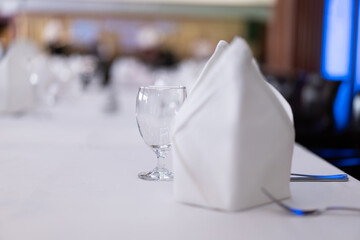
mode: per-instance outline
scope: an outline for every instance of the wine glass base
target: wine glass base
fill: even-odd
[[[141,179],[149,181],[173,181],[174,176],[172,172],[165,168],[160,168],[156,167],[156,168],[149,172],[142,172],[138,174],[138,177]]]

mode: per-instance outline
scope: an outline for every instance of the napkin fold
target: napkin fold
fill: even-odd
[[[0,62],[0,113],[5,112],[21,112],[30,110],[35,107],[35,88],[30,80],[31,74],[30,63],[32,60],[39,52],[35,45],[25,40],[17,40],[12,44],[4,57]]]
[[[224,41],[220,41],[215,51],[195,83],[182,107],[177,115],[172,134],[174,169],[175,176],[174,185],[174,195],[176,200],[195,205],[229,211],[242,210],[260,205],[271,201],[260,190],[265,188],[280,199],[290,197],[289,184],[290,171],[294,142],[293,118],[290,107],[280,94],[270,85],[263,78],[247,44],[243,39],[236,37],[230,45]]]

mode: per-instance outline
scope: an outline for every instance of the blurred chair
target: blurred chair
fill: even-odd
[[[354,127],[357,132],[360,132],[360,90],[355,96],[353,100],[353,121]]]
[[[301,72],[279,76],[273,75],[267,75],[266,77],[269,83],[273,85],[285,98],[290,104],[294,115],[294,119],[297,141],[307,140],[314,137],[323,136],[330,134],[334,134],[335,130],[333,114],[333,106],[341,81],[327,81],[321,78],[321,76],[317,74],[309,74],[301,70]]]
[[[337,92],[341,82],[339,81],[326,81],[316,74],[310,74],[304,76],[294,90],[294,98],[292,104],[294,115],[296,132],[298,137],[320,134],[330,134],[335,131],[333,113],[333,107]]]

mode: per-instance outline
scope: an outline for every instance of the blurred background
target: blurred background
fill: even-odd
[[[246,39],[268,82],[277,88],[290,104],[294,113],[296,134],[296,141],[355,177],[360,178],[360,72],[359,27],[359,0],[353,0],[145,0],[126,1],[120,0],[61,0],[11,0],[0,2],[0,117],[11,115],[19,116],[43,108],[49,109],[64,101],[72,101],[87,92],[100,91],[106,96],[103,111],[108,114],[116,114],[122,111],[118,96],[130,85],[136,86],[154,84],[181,84],[189,88],[214,50],[219,40],[231,41],[236,35]]]

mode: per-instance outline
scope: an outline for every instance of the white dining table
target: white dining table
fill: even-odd
[[[119,93],[120,107],[118,113],[104,113],[103,108],[106,101],[106,93],[99,91],[90,91],[75,99],[61,101],[51,109],[43,110],[20,116],[1,116],[0,121],[0,240],[83,240],[102,239],[106,240],[149,239],[222,239],[226,240],[277,239],[341,239],[360,240],[360,214],[351,212],[328,212],[322,215],[308,217],[291,215],[273,203],[240,212],[224,212],[187,205],[175,201],[172,194],[172,182],[149,182],[138,179],[138,172],[152,169],[155,165],[155,155],[145,144],[139,135],[135,119],[135,109],[136,87],[127,87]],[[360,207],[360,182],[350,176],[349,182],[290,182],[291,198],[283,202],[300,208],[321,208],[326,206],[339,205]],[[292,172],[312,174],[337,174],[343,172],[296,143],[292,164]]]

